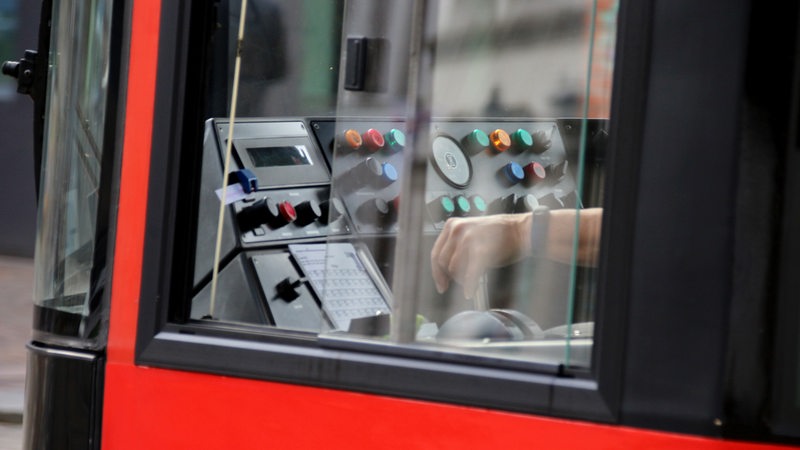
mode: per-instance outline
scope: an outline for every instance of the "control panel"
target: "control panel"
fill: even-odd
[[[541,204],[554,209],[580,207],[574,179],[570,171],[570,162],[556,121],[485,121],[451,120],[433,122],[426,189],[428,232],[440,229],[448,218],[491,214],[529,212]],[[330,121],[312,121],[311,125],[322,147],[334,149],[332,182],[334,189],[341,197],[347,209],[351,212],[356,233],[396,233],[397,209],[401,201],[398,179],[402,170],[407,137],[404,123],[397,121]]]
[[[387,281],[392,261],[370,245],[390,247],[397,233],[397,215],[402,202],[400,184],[406,152],[410,151],[411,133],[402,120],[355,118],[286,118],[238,120],[231,138],[228,121],[214,119],[207,121],[198,227],[194,304],[191,317],[267,324],[283,328],[312,331],[345,330],[364,325],[364,319],[378,323],[391,312],[391,295]],[[582,207],[573,173],[575,157],[566,146],[559,120],[444,119],[432,121],[424,146],[429,149],[425,191],[425,234],[433,240],[448,218],[528,212],[543,204],[553,209]],[[220,284],[236,288],[218,290],[216,303],[228,306],[209,311],[214,236],[220,199],[226,202],[219,276]],[[223,177],[224,158],[229,144],[231,149],[230,172]],[[382,326],[368,328],[380,334]]]

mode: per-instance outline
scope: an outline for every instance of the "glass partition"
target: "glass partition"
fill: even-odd
[[[205,135],[191,319],[268,327],[315,335],[322,346],[381,346],[382,351],[426,352],[447,358],[473,354],[483,359],[589,367],[594,323],[593,309],[602,211],[604,158],[616,29],[616,2],[595,0],[548,1],[388,1],[350,0],[339,2],[250,1],[221,2],[225,25],[215,37],[209,115]],[[235,100],[224,106],[218,98]]]
[[[342,85],[333,143],[332,191],[350,213],[355,233],[345,242],[338,236],[328,237],[326,270],[317,281],[323,309],[333,320],[331,339],[361,339],[366,336],[400,345],[456,352],[478,352],[484,356],[589,366],[592,342],[594,289],[602,212],[602,147],[605,137],[616,6],[610,2],[438,2],[401,3],[410,22],[384,20],[397,29],[373,30],[355,19],[364,3],[350,2],[345,10],[347,63],[364,47],[362,58],[390,67],[384,72],[364,69],[362,86]],[[371,88],[393,75],[392,64],[408,81],[402,90]],[[408,35],[405,57],[384,54],[392,35]],[[358,115],[372,99],[374,108]],[[391,116],[403,104],[402,115]],[[398,11],[385,8],[394,18]]]

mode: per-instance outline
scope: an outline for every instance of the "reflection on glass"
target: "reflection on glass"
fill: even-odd
[[[320,333],[320,339],[346,344],[383,344],[386,351],[432,351],[442,357],[466,352],[496,359],[590,366],[595,281],[602,213],[603,165],[615,34],[616,2],[595,0],[500,2],[486,0],[426,2],[351,0],[327,9],[318,1],[261,1],[248,7],[238,121],[231,137],[226,107],[212,107],[207,127],[191,318],[260,324],[281,329]],[[225,239],[215,310],[209,311],[210,258],[205,244],[213,230]],[[221,65],[222,82],[212,81],[212,99],[227,91],[233,59],[230,34],[239,10],[236,2],[223,2],[231,18]],[[231,191],[226,227],[217,231],[214,214],[220,188]],[[235,168],[223,177],[220,163],[227,142],[234,142]],[[313,57],[302,56],[310,46],[317,46]],[[313,20],[307,8],[319,8]]]
[[[334,110],[338,69],[339,38],[341,31],[341,12],[343,0],[304,0],[300,1],[274,0],[248,0],[244,41],[241,56],[241,69],[237,113],[241,117],[256,117],[331,114]],[[228,18],[214,35],[215,57],[213,65],[210,116],[222,117],[231,115],[229,109],[239,20],[242,0],[222,0],[218,8],[222,16]]]
[[[348,326],[335,325],[329,338],[361,339],[367,336],[402,345],[456,352],[476,352],[493,357],[589,366],[593,332],[593,304],[602,211],[602,162],[609,105],[616,3],[587,1],[547,2],[443,1],[424,13],[425,26],[419,28],[420,51],[399,64],[409,66],[410,89],[387,93],[397,97],[387,103],[385,92],[348,92],[340,95],[332,171],[334,195],[342,199],[357,231],[348,244],[362,249],[364,273],[374,272],[373,284],[390,286],[391,320],[378,308],[351,311]],[[391,110],[390,104],[406,104],[405,116],[350,119],[343,112]],[[332,286],[346,282],[329,266],[322,302],[325,311]],[[405,134],[407,146],[399,151],[385,147],[392,130]],[[365,145],[371,132],[384,137],[382,145]],[[329,238],[328,263],[338,258],[334,240]],[[372,110],[365,108],[372,97],[376,105]],[[361,140],[347,138],[355,133]]]
[[[17,39],[19,8],[19,0],[2,0],[0,3],[0,61],[6,61],[13,60],[18,57]],[[0,77],[0,101],[8,101],[16,96],[16,82],[10,77]]]
[[[41,196],[39,204],[39,227],[36,244],[36,278],[34,296],[37,305],[77,317],[75,330],[61,330],[70,335],[85,337],[93,333],[84,321],[90,312],[90,277],[94,260],[97,202],[107,101],[111,15],[111,2],[102,0],[56,2],[53,6],[47,105]]]

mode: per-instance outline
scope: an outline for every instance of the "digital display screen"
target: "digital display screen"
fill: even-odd
[[[290,145],[286,146],[248,147],[246,150],[255,167],[297,166],[308,165],[313,165],[313,162],[305,145]]]

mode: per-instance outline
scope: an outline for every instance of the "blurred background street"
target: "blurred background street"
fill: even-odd
[[[33,167],[33,103],[30,97],[17,93],[16,79],[0,75],[0,178],[0,187],[8,201],[0,206],[0,450],[18,450],[22,448],[22,419],[27,351],[25,347],[31,336],[33,313],[33,257],[36,209],[35,193],[36,189]],[[0,0],[0,63],[21,58],[27,49],[36,49],[41,1]]]
[[[33,266],[31,258],[22,257],[0,256],[0,450],[20,450],[22,442],[22,417],[26,362],[26,345],[31,335],[32,308]]]

